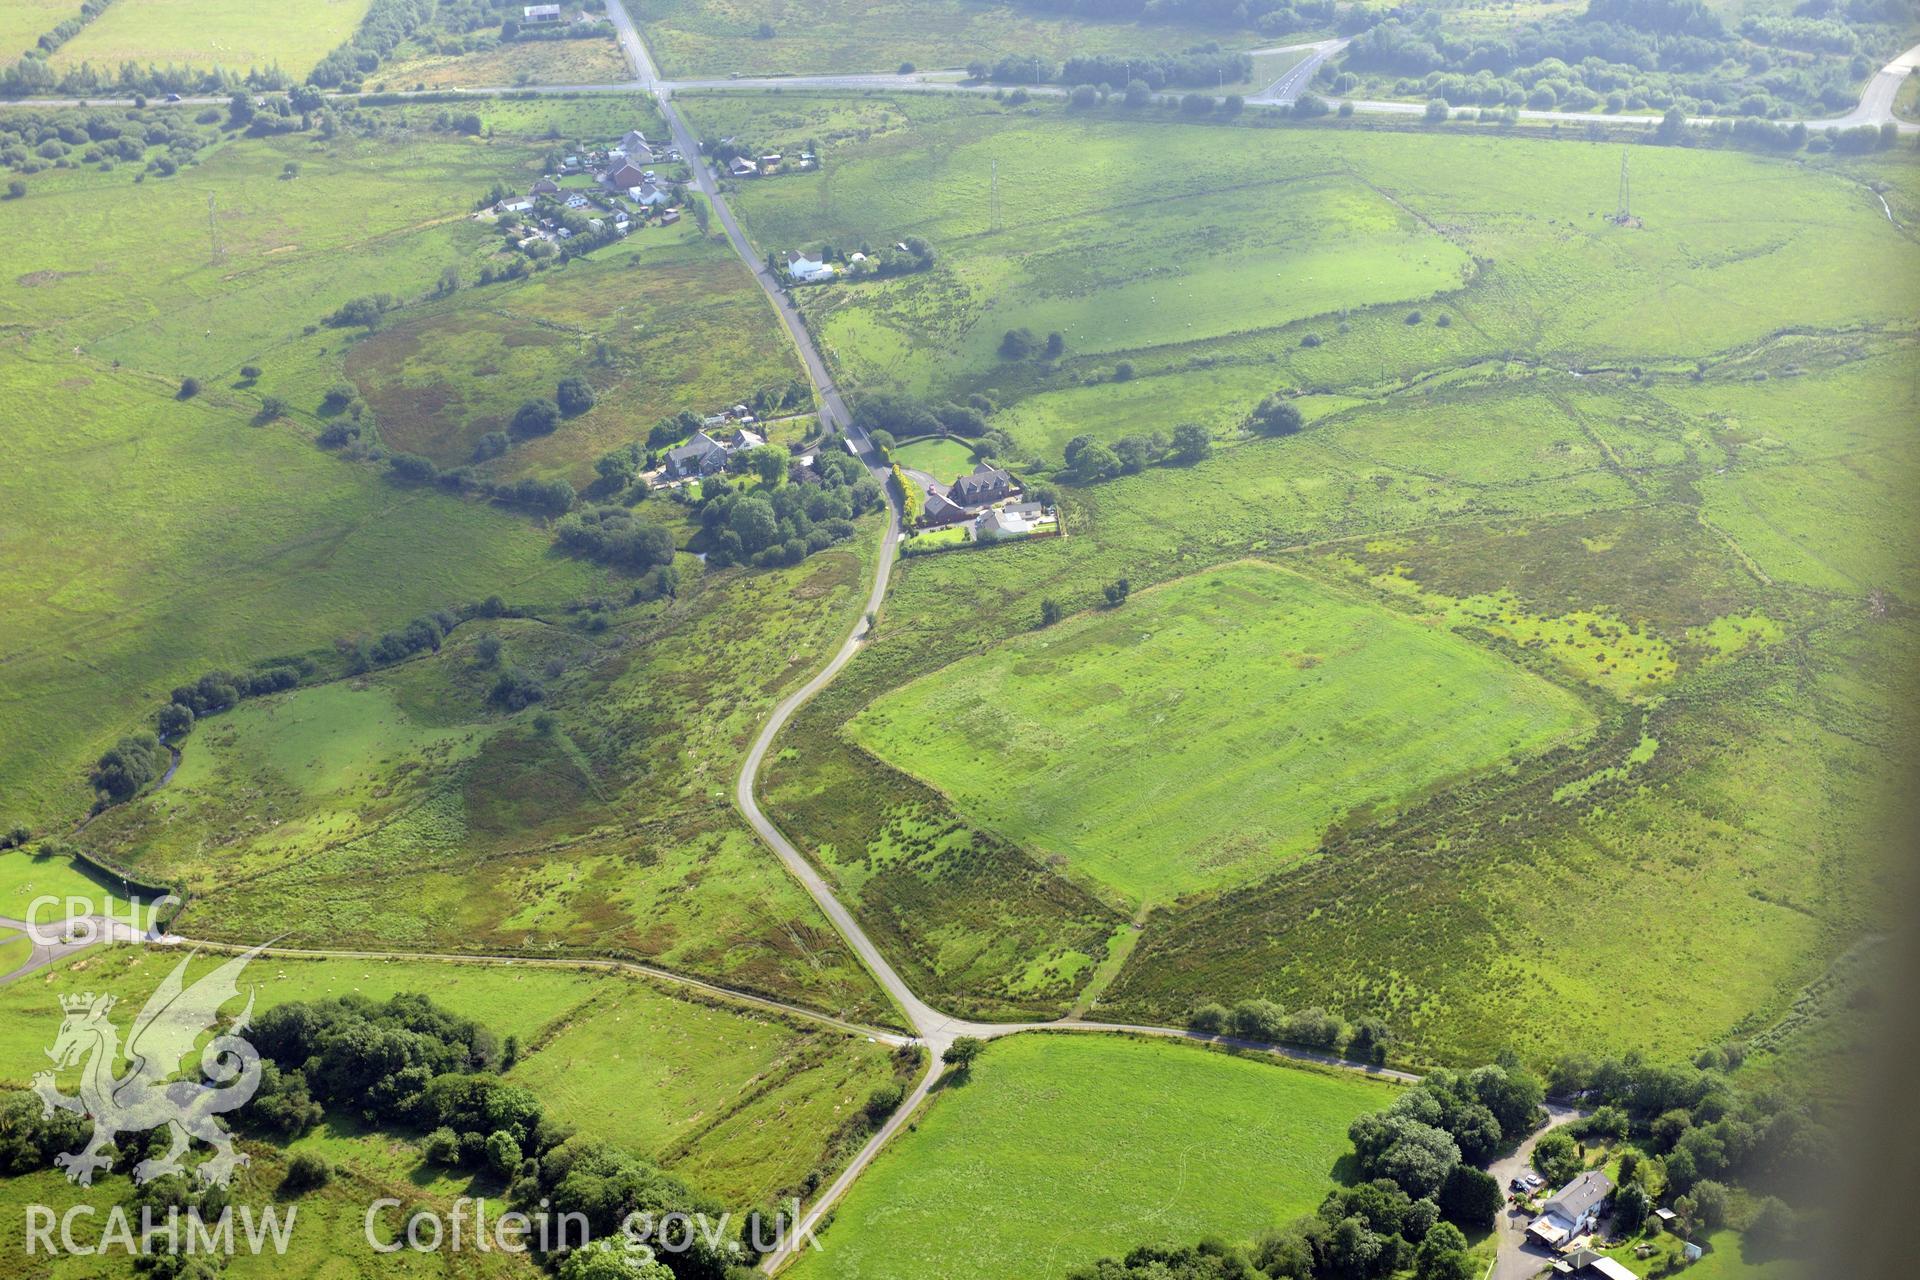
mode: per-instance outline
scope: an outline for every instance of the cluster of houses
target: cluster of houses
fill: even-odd
[[[1007,470],[980,461],[971,473],[958,477],[950,486],[929,481],[925,486],[925,500],[919,526],[926,530],[961,528],[964,541],[986,542],[1047,535],[1058,531],[1057,511],[1040,503],[1020,500],[1024,496],[1017,480]]]
[[[721,413],[704,417],[700,426],[684,444],[668,452],[663,456],[662,483],[674,483],[715,474],[725,471],[730,455],[765,445],[767,441],[764,436],[750,429],[757,421],[745,405],[736,405]]]
[[[602,152],[565,156],[559,176],[583,174],[592,176],[599,190],[562,187],[556,176],[548,175],[533,183],[526,195],[509,195],[496,202],[489,211],[496,216],[535,212],[541,199],[552,200],[575,212],[592,213],[587,226],[597,231],[609,222],[615,232],[623,236],[631,230],[636,218],[655,216],[662,225],[674,225],[681,217],[674,192],[651,166],[657,163],[679,163],[682,157],[677,148],[649,143],[640,130],[630,130],[617,145]],[[565,241],[574,232],[555,217],[535,218],[520,245],[523,249],[536,240]]]

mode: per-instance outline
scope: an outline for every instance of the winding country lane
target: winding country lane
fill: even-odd
[[[1012,1034],[1037,1031],[1127,1033],[1207,1041],[1360,1071],[1403,1082],[1418,1080],[1408,1073],[1366,1067],[1325,1055],[1204,1035],[1177,1028],[1068,1021],[1037,1023],[983,1023],[953,1017],[924,1000],[900,975],[819,871],[761,809],[756,795],[760,769],[779,734],[797,710],[831,682],[864,645],[886,594],[899,540],[898,512],[889,500],[887,524],[864,612],[838,651],[818,673],[778,705],[753,742],[736,783],[735,802],[746,820],[806,891],[898,1007],[928,1054],[927,1068],[912,1093],[816,1199],[780,1247],[764,1260],[763,1269],[771,1274],[784,1265],[861,1174],[924,1103],[944,1070],[940,1056],[961,1036],[988,1040]],[[642,87],[653,95],[699,190],[708,199],[735,252],[754,275],[782,320],[818,390],[825,425],[843,432],[878,479],[887,475],[869,440],[852,419],[794,303],[744,235],[694,137],[673,101],[673,86],[662,81],[620,0],[608,0],[607,6]]]

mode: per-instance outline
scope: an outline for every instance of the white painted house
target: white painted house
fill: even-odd
[[[1600,1170],[1589,1170],[1576,1177],[1545,1203],[1541,1213],[1528,1228],[1528,1237],[1547,1248],[1556,1250],[1594,1227],[1603,1204],[1613,1191],[1613,1183]]]
[[[809,252],[796,250],[788,253],[786,260],[786,270],[791,280],[806,282],[812,282],[830,278],[833,273],[823,258],[814,257]]]

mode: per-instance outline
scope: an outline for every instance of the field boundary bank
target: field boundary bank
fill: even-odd
[[[259,955],[289,959],[352,960],[462,964],[496,967],[525,966],[633,974],[767,1012],[792,1017],[896,1046],[910,1044],[913,1038],[899,1032],[873,1027],[744,989],[731,987],[645,963],[616,957],[515,955],[510,953],[477,953],[286,947],[270,944],[258,949]],[[181,935],[166,935],[163,943],[223,954],[243,954],[255,949],[241,944]]]

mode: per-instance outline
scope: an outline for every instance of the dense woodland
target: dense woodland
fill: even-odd
[[[1591,0],[1585,11],[1520,25],[1510,32],[1462,31],[1445,10],[1410,8],[1358,35],[1339,60],[1323,69],[1337,94],[1358,90],[1366,77],[1389,77],[1397,95],[1437,97],[1451,104],[1581,110],[1646,110],[1678,106],[1689,114],[1729,114],[1764,118],[1806,111],[1840,113],[1858,101],[1860,83],[1913,32],[1917,14],[1900,0],[1854,0],[1846,5],[1810,0],[1791,17],[1754,17],[1734,28],[1700,0]]]

